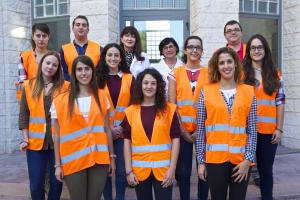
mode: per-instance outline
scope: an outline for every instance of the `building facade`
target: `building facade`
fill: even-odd
[[[300,15],[297,11],[300,7],[300,2],[291,0],[282,1],[278,0],[214,0],[210,1],[202,0],[83,0],[20,0],[16,1],[2,0],[0,4],[0,125],[0,154],[7,153],[12,153],[17,150],[23,134],[18,129],[18,108],[15,93],[14,83],[18,80],[18,70],[17,66],[20,52],[31,48],[30,43],[31,28],[32,24],[42,22],[47,24],[51,30],[51,37],[49,47],[54,50],[58,50],[60,46],[73,40],[73,34],[71,30],[72,20],[78,15],[85,15],[89,18],[90,28],[88,38],[103,45],[113,42],[119,43],[120,30],[127,25],[133,25],[139,28],[146,28],[145,34],[146,40],[144,46],[153,63],[160,59],[157,55],[157,44],[162,38],[167,36],[174,37],[181,47],[186,37],[190,35],[197,35],[203,39],[204,54],[201,60],[202,65],[206,66],[214,50],[227,44],[223,34],[223,29],[226,22],[233,19],[240,22],[244,31],[244,43],[252,34],[261,33],[268,39],[277,64],[282,71],[286,96],[286,104],[282,145],[294,148],[300,149],[300,78],[300,70],[298,66],[300,62]]]

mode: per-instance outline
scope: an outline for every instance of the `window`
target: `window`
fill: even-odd
[[[34,14],[33,18],[41,18],[59,16],[64,15],[68,15],[69,13],[69,8],[70,0],[35,0],[33,1],[34,5]]]
[[[187,0],[123,0],[123,8],[124,10],[129,9],[175,9],[186,9],[187,7]]]
[[[242,12],[254,13],[269,14],[275,14],[275,15],[279,14],[279,1],[277,0],[239,0],[239,11]]]

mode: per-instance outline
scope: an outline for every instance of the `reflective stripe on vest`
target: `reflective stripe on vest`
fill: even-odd
[[[75,152],[66,156],[61,158],[61,163],[64,164],[65,164],[79,158],[84,156],[90,153],[91,153],[91,148],[89,147],[87,147],[83,149]]]
[[[206,146],[206,151],[228,151],[228,144],[209,144],[207,145]]]
[[[116,112],[120,112],[124,113],[126,108],[125,106],[116,106],[115,112],[116,110]]]
[[[120,125],[122,121],[120,120],[114,120],[113,125],[118,126]]]
[[[229,153],[245,153],[245,146],[230,146],[229,149]]]
[[[276,104],[274,100],[270,100],[261,99],[257,100],[257,105],[272,106],[276,106]]]
[[[43,139],[45,138],[45,132],[28,132],[28,135],[30,138]]]
[[[177,101],[177,106],[186,106],[194,104],[193,103],[193,101],[191,100],[181,100]]]
[[[105,131],[104,126],[91,126],[89,127],[90,131],[91,132],[104,132]]]
[[[230,133],[235,134],[242,134],[246,133],[246,127],[240,126],[232,126],[230,129]]]
[[[62,143],[67,142],[80,137],[88,133],[88,127],[86,127],[84,128],[74,132],[72,132],[66,135],[61,136],[60,139],[60,143]]]
[[[43,117],[30,117],[29,122],[32,123],[42,124],[46,123],[46,119]]]
[[[147,161],[142,161],[132,160],[132,167],[147,168],[154,168],[169,167],[170,165],[170,160],[154,161],[153,162]]]
[[[169,144],[155,145],[139,146],[132,146],[132,151],[133,153],[150,152],[157,152],[162,151],[171,150],[172,145],[170,144],[172,143],[167,143]]]
[[[215,124],[207,126],[206,127],[206,132],[219,131],[228,131],[230,126],[228,125],[230,124]]]
[[[109,117],[114,117],[115,111],[109,110]]]
[[[194,118],[191,116],[180,116],[181,121],[184,122],[194,122]]]
[[[259,122],[263,122],[272,123],[276,123],[276,117],[271,117],[257,116],[258,123]]]

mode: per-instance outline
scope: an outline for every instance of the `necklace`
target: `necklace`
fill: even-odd
[[[257,71],[258,71],[259,74],[261,74],[261,70],[254,67],[253,68]]]
[[[45,86],[43,87],[47,88],[47,86],[53,81],[49,81],[51,82],[45,83]]]

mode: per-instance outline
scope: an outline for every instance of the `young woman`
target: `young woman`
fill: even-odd
[[[132,92],[132,86],[134,81],[134,77],[130,72],[129,66],[128,68],[125,57],[124,52],[118,44],[113,43],[107,44],[101,53],[101,57],[99,62],[96,68],[96,74],[99,88],[104,90],[108,98],[110,103],[109,116],[109,120],[112,132],[113,138],[114,147],[114,151],[116,155],[116,180],[115,178],[116,198],[117,200],[121,200],[125,198],[126,183],[124,157],[123,150],[124,140],[123,133],[123,129],[120,125],[125,116],[125,110],[129,105]],[[106,182],[105,187],[103,192],[105,200],[112,200],[112,180],[110,176],[108,176]]]
[[[176,68],[169,74],[168,78],[169,82],[168,99],[171,103],[177,103],[177,110],[181,124],[180,127],[181,132],[180,145],[180,151],[178,161],[178,176],[180,196],[181,199],[190,200],[190,179],[192,168],[193,144],[196,139],[196,124],[194,123],[196,116],[196,108],[193,102],[197,102],[200,91],[208,80],[207,71],[207,67],[205,67],[200,64],[200,60],[203,52],[203,44],[201,39],[197,36],[191,36],[186,39],[184,46],[184,52],[183,61],[185,65]],[[207,199],[208,193],[208,183],[198,179],[198,199]]]
[[[16,88],[17,100],[20,101],[21,97],[21,87],[24,81],[28,79],[30,79],[36,77],[39,65],[41,59],[48,51],[46,47],[47,47],[50,37],[50,31],[49,27],[45,24],[41,23],[39,23],[32,26],[32,34],[30,40],[31,46],[32,44],[32,49],[22,52],[21,51],[19,61],[18,68],[19,78],[17,83],[15,84]]]
[[[252,87],[241,83],[242,66],[237,53],[232,49],[228,47],[224,47],[217,50],[209,62],[209,78],[210,84],[204,86],[201,92],[197,106],[197,130],[196,149],[198,168],[198,176],[204,181],[208,178],[212,200],[222,199],[226,199],[229,185],[229,200],[239,199],[240,200],[245,199],[248,183],[250,176],[251,170],[250,166],[254,160],[256,146],[257,130],[257,111],[255,94]]]
[[[173,38],[168,37],[166,38],[165,38],[160,42],[159,47],[160,55],[164,56],[158,64],[153,67],[158,70],[162,75],[166,83],[166,94],[168,94],[168,81],[167,77],[173,68],[184,65],[183,64],[183,62],[179,59],[178,59],[176,55],[177,55],[179,51],[179,47],[177,43]]]
[[[141,41],[140,36],[136,28],[132,26],[129,26],[124,28],[121,34],[120,40],[120,44],[121,48],[125,51],[126,61],[128,66],[130,66],[130,70],[134,77],[136,78],[139,73],[145,69],[150,67],[150,63],[148,59],[146,52],[142,52],[142,45]]]
[[[261,35],[258,34],[251,37],[248,42],[246,50],[246,55],[243,61],[244,67],[244,83],[254,86],[255,93],[257,98],[258,131],[257,146],[256,152],[257,160],[257,166],[260,177],[260,186],[262,198],[266,200],[273,199],[272,195],[273,189],[273,172],[272,172],[277,145],[280,141],[282,136],[285,102],[285,96],[283,88],[283,83],[280,72],[273,62],[272,55],[268,44],[265,38]]]
[[[56,200],[60,199],[63,184],[56,180],[54,172],[54,146],[52,136],[52,125],[51,116],[49,112],[49,109],[52,103],[52,99],[59,93],[66,89],[66,83],[64,83],[60,61],[59,54],[55,52],[48,52],[40,59],[40,63],[37,72],[36,77],[26,81],[23,84],[22,94],[20,106],[19,121],[19,129],[22,130],[23,136],[23,140],[20,144],[20,149],[24,154],[26,151],[30,185],[31,199],[36,200],[45,199],[44,185],[47,163],[50,162],[50,188],[47,199]]]
[[[87,56],[82,55],[75,58],[73,62],[70,85],[70,90],[67,92],[58,96],[54,101],[51,108],[51,116],[55,121],[54,147],[55,149],[55,176],[60,181],[65,180],[72,200],[80,200],[84,199],[95,200],[99,200],[102,194],[108,171],[111,177],[115,171],[115,156],[113,146],[111,129],[110,131],[108,110],[110,106],[104,91],[98,90],[94,65],[92,60]]]
[[[138,200],[152,200],[152,184],[153,186],[156,200],[172,200],[172,185],[175,175],[175,171],[179,149],[180,141],[179,143],[180,132],[178,118],[176,112],[176,105],[165,101],[165,83],[160,73],[153,68],[149,68],[140,73],[137,78],[135,83],[133,96],[132,105],[125,110],[126,115],[124,120],[121,125],[124,129],[124,153],[126,173],[128,184],[135,187],[136,194]]]

